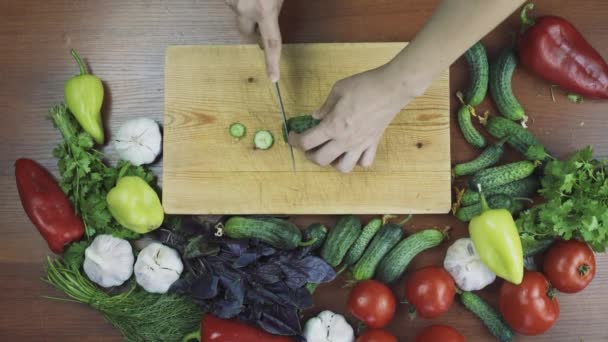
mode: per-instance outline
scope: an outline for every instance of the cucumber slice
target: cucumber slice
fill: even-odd
[[[234,123],[230,125],[229,130],[230,135],[235,138],[239,139],[245,136],[246,132],[246,128],[243,124],[239,123]]]
[[[266,130],[262,130],[257,132],[256,132],[254,136],[254,145],[256,149],[265,150],[271,148],[274,142],[274,138],[271,132]]]

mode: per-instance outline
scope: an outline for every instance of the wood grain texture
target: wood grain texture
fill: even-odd
[[[366,169],[358,167],[350,174],[341,174],[331,167],[323,168],[309,162],[301,152],[295,151],[297,173],[293,172],[288,145],[282,140],[282,121],[272,84],[267,80],[262,50],[256,45],[234,45],[230,46],[174,46],[167,50],[165,70],[165,103],[163,169],[163,205],[167,213],[182,214],[301,214],[446,213],[450,210],[449,83],[447,72],[438,78],[424,95],[411,102],[392,122],[380,142],[374,167]],[[354,74],[383,65],[395,56],[405,45],[401,43],[350,43],[346,44],[297,44],[284,46],[281,67],[281,90],[287,117],[291,117],[314,111],[321,106],[336,81]],[[262,129],[271,131],[275,138],[274,146],[267,151],[254,150],[252,140],[254,133]],[[228,126],[239,121],[247,127],[247,135],[238,142],[228,134]]]
[[[47,108],[62,99],[63,82],[78,71],[68,52],[74,47],[104,81],[108,95],[104,110],[107,132],[115,131],[123,122],[134,117],[151,117],[161,121],[163,116],[164,58],[167,45],[229,44],[244,43],[234,28],[234,16],[222,1],[180,0],[39,0],[17,1],[0,1],[0,98],[2,118],[0,129],[0,231],[0,341],[120,341],[120,336],[98,313],[82,305],[49,301],[42,297],[61,295],[41,281],[44,260],[50,253],[45,243],[22,211],[14,180],[14,161],[21,156],[36,159],[56,174],[56,164],[50,153],[60,137],[46,117]],[[287,0],[281,14],[281,27],[285,41],[291,43],[345,42],[409,42],[431,14],[439,0],[306,0]],[[551,101],[548,85],[519,68],[513,78],[515,93],[532,117],[531,130],[560,158],[573,150],[592,143],[598,156],[608,156],[607,102],[587,101],[581,105],[569,104],[560,91],[556,92],[557,103]],[[559,296],[561,312],[558,323],[543,336],[531,337],[516,336],[515,341],[603,342],[608,340],[605,318],[608,314],[608,256],[601,254],[597,256],[598,274],[589,287],[580,294]],[[608,2],[601,0],[578,1],[574,7],[572,0],[536,0],[535,14],[559,14],[573,22],[602,55],[608,56]],[[483,325],[456,302],[448,313],[434,320],[408,320],[404,307],[399,308],[398,316],[389,328],[402,341],[412,341],[418,331],[428,325],[438,323],[454,326],[472,342],[493,341]],[[309,315],[325,308],[344,313],[348,290],[338,281],[318,289],[315,295],[316,306]],[[429,226],[451,226],[453,239],[466,235],[466,226],[448,215],[416,215],[406,229],[410,233]],[[519,27],[518,18],[514,15],[483,39],[492,58],[500,48],[509,44]],[[455,123],[453,110],[451,120],[452,163],[470,159],[479,153],[464,142]],[[446,244],[415,257],[410,269],[441,264],[447,248]],[[468,80],[464,61],[460,60],[450,68],[450,88],[464,89]],[[292,219],[301,226],[319,220],[333,225],[335,217],[296,216]],[[496,305],[498,283],[480,294]],[[479,109],[496,111],[488,99]],[[113,148],[105,148],[110,161],[116,160]],[[163,168],[161,162],[153,167],[159,176]],[[401,283],[394,287],[397,294],[404,293]],[[451,108],[457,108],[457,100],[452,96]]]

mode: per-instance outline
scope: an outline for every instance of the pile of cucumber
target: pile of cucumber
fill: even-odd
[[[359,281],[376,278],[386,283],[392,283],[398,280],[404,272],[411,260],[422,251],[439,245],[445,238],[445,233],[436,229],[424,229],[403,239],[403,230],[400,224],[388,223],[379,218],[373,219],[363,227],[359,219],[351,214],[339,218],[334,228],[329,230],[321,224],[312,224],[301,232],[295,225],[285,220],[274,218],[234,217],[228,219],[220,230],[222,234],[235,239],[256,239],[266,243],[276,248],[289,250],[299,247],[307,247],[312,252],[320,248],[320,256],[329,264],[334,267],[342,266],[343,270],[350,269],[353,280]]]
[[[550,157],[541,143],[525,126],[527,117],[523,108],[513,93],[511,85],[512,76],[517,64],[517,57],[512,49],[503,50],[491,65],[488,62],[486,51],[482,43],[478,42],[465,53],[471,77],[469,89],[463,95],[457,94],[462,103],[458,113],[458,122],[465,140],[476,148],[485,148],[478,157],[473,160],[456,165],[453,170],[453,176],[469,176],[468,189],[460,193],[454,209],[455,216],[464,223],[481,213],[480,197],[478,191],[479,185],[487,197],[491,208],[502,208],[510,210],[514,215],[520,212],[524,207],[522,200],[528,199],[535,196],[539,187],[539,182],[535,175],[535,170]],[[473,125],[472,116],[476,116],[475,107],[483,101],[487,94],[488,88],[501,116],[479,118],[487,132],[498,141],[486,148],[486,137]],[[505,152],[505,143],[523,155],[525,160],[497,166]]]
[[[445,239],[445,233],[435,229],[424,229],[403,239],[403,230],[401,225],[393,223],[387,223],[380,219],[373,219],[362,228],[359,219],[351,215],[340,217],[335,227],[329,233],[320,253],[321,257],[334,267],[342,265],[342,270],[350,269],[353,281],[361,281],[375,278],[385,283],[393,283],[399,279],[413,258],[422,251],[439,245]]]

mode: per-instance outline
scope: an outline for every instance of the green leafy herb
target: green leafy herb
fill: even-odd
[[[546,165],[542,179],[542,188],[539,192],[547,201],[521,214],[517,222],[523,240],[540,239],[558,237],[568,240],[574,238],[582,240],[590,244],[595,251],[605,251],[608,246],[608,178],[606,174],[608,163],[603,161],[594,160],[592,148],[588,147],[575,153],[571,158],[566,161],[553,160]]]
[[[58,166],[61,177],[60,186],[74,205],[77,213],[83,219],[86,229],[86,235],[90,238],[96,234],[111,234],[119,238],[131,239],[138,238],[137,234],[121,226],[112,216],[107,207],[106,195],[120,177],[130,175],[139,176],[155,187],[155,179],[153,174],[148,170],[142,167],[136,167],[127,162],[121,161],[113,168],[104,163],[102,153],[95,149],[92,137],[87,133],[83,131],[64,104],[55,106],[50,109],[51,118],[63,137],[63,142],[54,149],[53,154],[58,160]]]
[[[61,261],[48,258],[46,281],[73,299],[59,298],[52,299],[85,303],[101,312],[108,321],[121,331],[127,341],[181,341],[183,337],[199,328],[201,317],[203,313],[199,307],[187,297],[171,294],[156,294],[148,293],[133,283],[127,291],[112,295],[103,291],[90,281],[77,269],[73,269]]]
[[[85,256],[84,254],[86,249],[89,245],[89,241],[81,241],[79,242],[75,242],[70,245],[65,251],[63,255],[63,260],[67,267],[73,270],[79,270],[83,263]]]

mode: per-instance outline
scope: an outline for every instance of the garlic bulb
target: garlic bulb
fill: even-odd
[[[85,258],[83,266],[85,272],[89,279],[94,282],[103,287],[119,286],[131,277],[133,270],[133,266],[134,258],[131,246],[128,241],[108,235],[98,235],[91,244],[85,251]]]
[[[170,287],[180,276],[183,270],[183,265],[179,255],[175,250],[162,244],[157,242],[153,242],[140,251],[134,269],[136,280],[138,284],[144,288],[147,292],[156,293],[166,293]]]
[[[116,135],[113,139],[113,144],[121,159],[128,161],[132,164],[137,166],[152,163],[161,152],[161,143],[162,139],[160,129],[158,123],[151,119],[145,118],[139,118],[128,121],[119,128]]]
[[[444,262],[444,267],[452,276],[459,288],[465,291],[473,291],[482,289],[493,282],[496,276],[481,260],[479,255],[475,249],[473,242],[470,238],[462,238],[457,240],[448,248]]]

